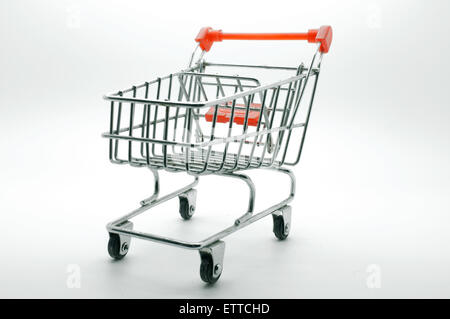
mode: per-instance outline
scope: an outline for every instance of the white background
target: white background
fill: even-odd
[[[246,298],[353,297],[366,298],[395,297],[450,297],[450,244],[449,95],[449,1],[436,1],[79,1],[8,1],[0,3],[0,123],[1,127],[0,186],[0,297],[59,297]],[[210,26],[230,32],[299,32],[325,24],[334,26],[334,40],[329,54],[325,57],[301,164],[294,168],[298,185],[293,207],[293,225],[289,239],[281,243],[273,237],[270,217],[226,238],[225,269],[216,286],[203,285],[198,275],[199,255],[195,252],[134,240],[128,256],[120,262],[112,262],[106,252],[106,223],[138,206],[138,202],[152,192],[152,176],[147,170],[109,164],[106,141],[99,136],[108,126],[108,106],[101,95],[185,68],[199,27]],[[247,187],[241,182],[212,176],[200,179],[196,216],[188,223],[178,218],[178,201],[172,201],[135,220],[135,228],[186,239],[199,239],[232,223],[246,208]],[[306,43],[223,43],[213,46],[210,61],[295,65],[312,57]],[[250,172],[257,186],[257,211],[283,198],[288,190],[285,177],[258,171]],[[162,194],[189,180],[185,175],[162,173]],[[81,275],[80,288],[68,288],[68,265],[78,265]],[[369,285],[376,269],[380,288]]]

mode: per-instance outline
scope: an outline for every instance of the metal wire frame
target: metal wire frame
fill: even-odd
[[[115,163],[149,167],[171,171],[185,171],[194,175],[230,173],[235,171],[265,167],[280,167],[284,165],[296,165],[300,158],[320,70],[321,54],[317,51],[308,69],[303,64],[296,68],[285,67],[220,64],[201,62],[194,67],[106,96],[105,99],[110,100],[110,130],[102,135],[109,139],[109,156],[111,161]],[[295,71],[295,75],[284,80],[262,86],[256,78],[204,73],[209,66],[251,68],[280,69]],[[302,128],[298,150],[293,161],[287,161],[287,154],[293,130]],[[305,117],[302,122],[297,115],[310,78],[312,78],[312,86]],[[218,123],[218,113],[224,109],[230,109],[230,118],[228,123]],[[256,127],[248,125],[250,112],[257,112],[259,117]],[[214,111],[212,122],[208,122],[204,119],[206,111],[211,107]],[[235,117],[238,112],[245,113],[242,125],[235,124]],[[162,90],[166,95],[165,99],[161,94]],[[317,57],[319,62],[314,64]],[[123,143],[128,147],[122,148]]]
[[[289,195],[281,201],[263,210],[256,213],[253,212],[255,199],[255,188],[250,178],[246,175],[233,173],[223,174],[226,176],[240,179],[246,182],[250,191],[248,211],[235,221],[232,225],[202,240],[191,242],[154,234],[129,229],[123,226],[124,223],[141,214],[165,202],[178,196],[184,192],[190,190],[198,184],[199,178],[197,175],[193,182],[181,188],[166,195],[147,202],[142,201],[140,207],[112,222],[108,223],[107,228],[108,232],[124,235],[136,238],[182,248],[197,250],[207,247],[213,244],[227,236],[269,215],[284,207],[292,201],[295,195],[296,187],[296,182],[294,174],[290,170],[283,168],[267,168],[270,170],[281,173],[289,177],[290,185]],[[155,179],[155,187],[158,183],[158,176],[156,172]]]
[[[110,128],[103,136],[109,139],[109,158],[114,163],[149,168],[154,176],[154,193],[140,202],[140,207],[108,224],[107,229],[109,233],[119,235],[121,251],[126,254],[131,237],[137,238],[183,248],[199,250],[200,255],[208,253],[222,272],[225,243],[221,239],[271,214],[283,218],[285,232],[290,225],[290,203],[295,195],[296,182],[293,172],[283,166],[295,165],[299,162],[309,121],[320,69],[322,54],[317,50],[308,69],[302,64],[298,67],[261,66],[209,63],[202,61],[204,50],[195,66],[191,67],[195,51],[189,64],[189,69],[105,96],[110,102]],[[214,174],[238,179],[245,182],[249,189],[248,210],[235,220],[232,225],[202,240],[191,242],[133,230],[131,219],[171,199],[196,194],[194,187],[199,183],[199,175]],[[237,171],[264,168],[289,176],[290,190],[288,196],[281,201],[259,212],[254,212],[255,202],[255,186],[249,176]],[[294,75],[284,80],[262,86],[257,78],[232,75],[205,73],[210,67],[239,68],[257,68],[291,71]],[[183,171],[195,176],[190,184],[163,196],[159,194],[159,169],[178,172]],[[226,122],[218,116],[223,109],[230,113]],[[288,149],[294,150],[294,160],[288,160]],[[257,115],[257,123],[250,123],[250,114]],[[299,132],[300,139],[293,138],[293,132]],[[190,204],[195,205],[195,199],[191,198]],[[301,105],[302,100],[306,101],[306,107]]]

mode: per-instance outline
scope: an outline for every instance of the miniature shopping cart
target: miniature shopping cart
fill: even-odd
[[[268,215],[273,215],[273,232],[279,240],[287,239],[291,223],[291,207],[287,205],[293,200],[295,193],[295,176],[286,166],[293,166],[299,162],[309,121],[323,55],[328,52],[332,39],[332,28],[326,25],[306,33],[248,34],[227,33],[209,28],[202,28],[195,40],[199,43],[192,55],[188,69],[105,96],[110,102],[109,131],[102,135],[109,140],[109,159],[114,163],[148,168],[153,173],[155,181],[153,194],[140,202],[140,208],[106,225],[109,233],[108,252],[112,258],[121,259],[127,254],[132,237],[199,251],[201,259],[200,274],[202,280],[208,283],[215,283],[222,273],[225,243],[220,239]],[[180,216],[187,221],[192,217],[196,206],[196,187],[200,175],[212,174],[240,179],[248,185],[250,192],[247,212],[235,220],[233,225],[199,242],[189,242],[133,230],[132,218],[166,201],[178,197]],[[306,40],[311,43],[315,43],[317,48],[309,65],[301,64],[296,67],[227,64],[206,62],[205,55],[214,43],[224,40]],[[290,194],[286,199],[260,212],[254,212],[255,188],[252,179],[240,172],[252,169],[267,169],[286,174],[290,180]],[[192,183],[165,196],[159,196],[159,176],[157,172],[162,169],[171,172],[185,172],[195,178]],[[271,79],[267,85],[255,76],[255,72],[265,76]],[[283,73],[284,79],[274,82],[275,71]],[[215,68],[229,72],[211,72]],[[240,70],[240,75],[235,75],[234,70]]]

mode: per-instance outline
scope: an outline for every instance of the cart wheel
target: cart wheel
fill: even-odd
[[[273,231],[275,235],[279,240],[283,240],[287,238],[288,237],[291,226],[291,208],[290,206],[286,206],[284,207],[278,211],[272,214],[273,218]]]
[[[220,277],[221,273],[221,269],[219,268],[215,271],[213,262],[211,256],[207,255],[201,256],[200,275],[202,280],[207,283],[212,284],[216,282]],[[217,275],[214,274],[217,272]],[[218,267],[220,266],[215,266]]]
[[[130,236],[115,234],[117,233],[109,233],[108,250],[109,255],[116,260],[120,260],[125,257],[128,252],[130,246],[131,238]],[[128,229],[132,230],[133,224],[128,221],[118,226]]]
[[[125,254],[121,254],[120,243],[120,237],[118,234],[110,233],[110,237],[108,243],[108,252],[111,257],[117,260],[119,260],[123,258],[127,254],[126,250]]]
[[[197,192],[194,188],[180,195],[179,198],[180,203],[179,212],[181,216],[184,220],[189,220],[193,215],[195,211],[196,197]]]
[[[201,259],[200,272],[200,276],[203,281],[209,284],[213,284],[218,281],[222,273],[223,267],[223,259],[224,255],[225,243],[221,241],[219,241],[209,246],[204,248],[199,251]]]

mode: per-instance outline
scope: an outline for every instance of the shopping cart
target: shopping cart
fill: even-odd
[[[332,30],[330,26],[324,26],[304,33],[248,34],[228,33],[203,27],[195,39],[198,44],[191,57],[188,69],[105,96],[110,102],[109,131],[102,135],[109,140],[109,159],[114,163],[149,168],[154,176],[154,191],[151,196],[141,201],[138,209],[106,225],[109,233],[108,252],[113,259],[121,259],[127,254],[132,237],[199,251],[201,259],[200,274],[202,280],[208,283],[215,283],[222,273],[225,244],[220,239],[268,215],[273,215],[273,232],[278,239],[283,240],[288,236],[291,223],[291,207],[287,205],[295,196],[295,176],[286,166],[294,166],[299,162],[309,121],[323,54],[328,52],[332,39]],[[235,220],[233,225],[201,241],[189,242],[133,230],[132,218],[166,201],[178,197],[180,216],[187,221],[192,217],[196,206],[196,187],[200,175],[213,174],[240,179],[248,185],[250,192],[247,212]],[[301,63],[298,67],[269,66],[215,63],[206,62],[204,57],[214,43],[225,40],[305,40],[318,46],[308,67]],[[251,179],[239,171],[259,168],[273,170],[287,175],[290,180],[290,195],[282,201],[258,213],[254,213],[255,187]],[[165,196],[159,196],[159,176],[157,172],[162,169],[171,172],[185,172],[195,177],[192,183]],[[264,84],[255,76],[207,72],[211,68],[268,72],[272,83]],[[284,72],[284,80],[273,83],[273,72]]]

